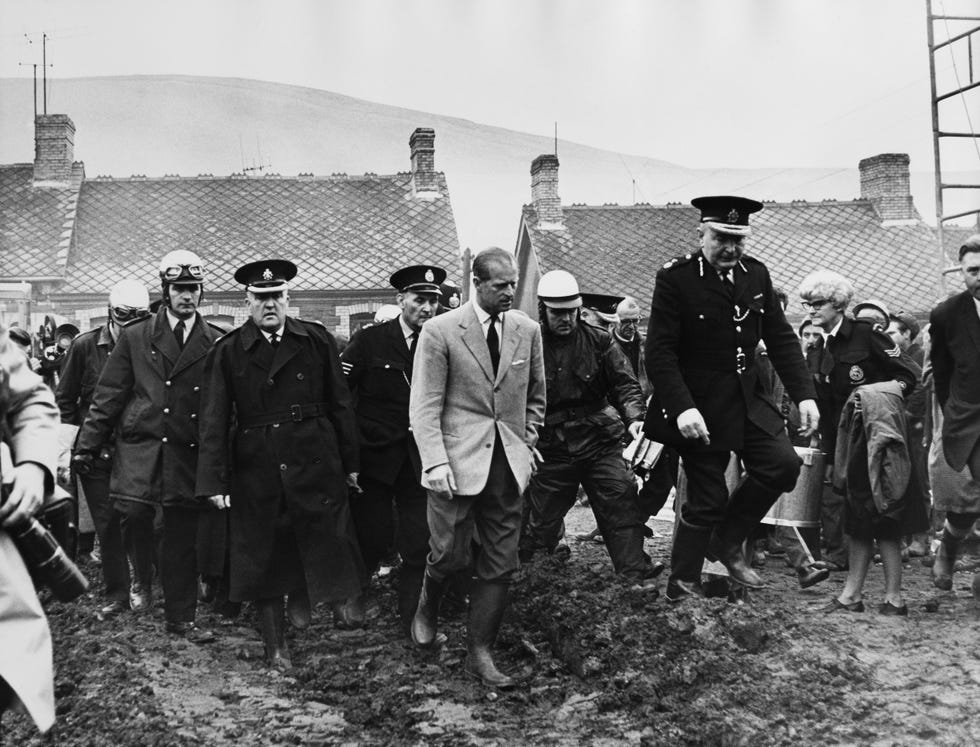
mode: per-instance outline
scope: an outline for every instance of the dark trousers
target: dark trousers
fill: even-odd
[[[119,512],[115,509],[109,494],[110,471],[94,468],[89,475],[78,477],[87,500],[101,547],[101,564],[106,596],[111,601],[127,601],[130,581],[128,564],[123,544]]]
[[[195,617],[198,592],[197,544],[199,509],[179,506],[164,506],[160,577],[164,596],[165,617],[168,622],[192,622]],[[153,527],[156,509],[153,505],[127,501],[116,501],[122,513],[122,531],[124,544],[134,568],[135,580],[146,588],[150,588],[152,581],[152,564],[154,548],[154,536]]]
[[[638,498],[640,509],[646,518],[656,515],[665,505],[671,490],[676,486],[679,466],[679,457],[676,450],[666,446],[658,461],[639,489]]]
[[[405,566],[422,569],[425,565],[429,546],[429,529],[427,521],[427,495],[410,460],[405,458],[393,484],[388,485],[361,473],[360,484],[363,491],[360,495],[351,495],[350,507],[363,560],[368,575],[372,574],[394,546]]]
[[[509,465],[501,442],[498,435],[493,451],[487,484],[479,494],[467,496],[455,495],[448,501],[428,491],[427,517],[430,533],[430,547],[426,571],[434,580],[441,581],[473,564],[476,577],[482,581],[509,583],[518,567],[518,551],[522,512],[522,496]],[[479,535],[480,543],[474,559],[474,535]]]
[[[848,566],[848,548],[844,530],[844,508],[845,499],[844,495],[835,491],[831,486],[825,485],[822,493],[821,512],[821,520],[823,555],[826,560],[841,566]]]
[[[611,530],[643,526],[646,517],[640,512],[635,478],[625,465],[620,444],[615,441],[604,451],[588,459],[563,460],[559,457],[546,457],[531,481],[529,495],[530,508],[525,541],[529,546],[554,551],[562,535],[564,517],[574,504],[579,486],[584,488],[601,534],[605,538]]]
[[[684,521],[696,527],[711,527],[734,521],[750,526],[758,523],[781,494],[794,489],[800,470],[801,461],[784,430],[771,435],[746,420],[742,449],[738,453],[751,484],[745,483],[744,489],[736,488],[730,501],[725,475],[730,458],[729,451],[707,452],[679,448],[688,482],[687,499],[682,508]]]

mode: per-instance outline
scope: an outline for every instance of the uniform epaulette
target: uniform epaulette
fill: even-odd
[[[684,265],[694,259],[696,255],[692,253],[688,253],[688,254],[675,257],[667,261],[662,268],[664,270],[670,269]]]

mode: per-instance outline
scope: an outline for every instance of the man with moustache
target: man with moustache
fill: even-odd
[[[152,606],[154,536],[153,527],[156,510],[162,505],[163,527],[160,576],[164,594],[166,630],[198,643],[213,640],[213,633],[196,628],[195,620],[198,591],[197,538],[200,509],[194,489],[199,447],[198,415],[206,355],[223,332],[205,321],[197,311],[203,295],[205,272],[202,260],[193,252],[181,249],[168,253],[158,265],[164,301],[156,314],[136,321],[124,328],[99,378],[87,416],[79,434],[73,464],[80,475],[90,474],[107,445],[115,443],[109,491],[120,517],[121,538],[132,568],[133,584],[129,601],[133,611],[148,612]]]
[[[437,314],[440,303],[440,285],[447,275],[443,268],[427,265],[415,265],[403,268],[391,275],[389,283],[398,291],[397,300],[401,312],[397,318],[362,330],[355,334],[341,356],[341,362],[354,402],[360,445],[360,493],[352,497],[351,510],[367,575],[374,573],[393,545],[402,559],[398,578],[398,610],[406,635],[416,608],[424,574],[429,537],[426,515],[426,490],[421,486],[420,458],[409,424],[409,405],[415,353],[422,326]]]
[[[706,552],[722,561],[735,581],[749,588],[761,588],[763,581],[743,558],[742,543],[780,495],[793,489],[800,471],[800,460],[790,442],[780,410],[761,383],[755,361],[757,342],[764,340],[769,357],[792,399],[799,403],[802,436],[814,433],[819,419],[812,379],[808,372],[795,333],[786,320],[764,263],[744,255],[750,215],[762,209],[762,203],[741,197],[711,196],[694,199],[691,204],[700,210],[700,251],[669,261],[657,274],[647,338],[646,365],[654,389],[643,429],[649,438],[679,449],[688,481],[688,493],[675,534],[666,597],[671,603],[701,593],[700,574]],[[730,496],[724,477],[732,450],[740,457],[747,473]]]
[[[365,573],[350,516],[348,489],[359,490],[357,432],[353,408],[333,336],[321,324],[287,317],[289,283],[298,271],[291,261],[272,259],[249,263],[236,270],[235,278],[245,289],[250,318],[216,344],[206,364],[201,431],[201,456],[197,476],[197,493],[216,507],[229,509],[230,574],[229,599],[234,602],[251,601],[256,605],[269,665],[287,671],[292,664],[283,634],[287,597],[290,623],[304,629],[311,623],[311,604],[331,602],[338,627],[352,627],[364,624],[360,598]]]

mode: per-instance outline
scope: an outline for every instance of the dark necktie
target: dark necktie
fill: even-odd
[[[174,332],[176,337],[179,348],[183,348],[185,340],[185,322],[179,319],[174,328]]]
[[[417,346],[418,338],[418,332],[413,332],[409,337],[409,345],[410,357],[414,358]]]
[[[499,338],[496,327],[498,316],[494,314],[490,316],[490,321],[487,336],[487,342],[490,354],[494,375],[496,375],[498,370],[500,358],[500,345]]]
[[[269,342],[273,347],[277,347],[279,343],[279,337],[277,332],[270,333]]]

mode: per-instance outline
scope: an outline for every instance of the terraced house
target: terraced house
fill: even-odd
[[[35,117],[35,162],[0,166],[0,283],[27,282],[32,319],[19,322],[36,330],[46,313],[86,330],[105,322],[107,291],[121,277],[133,276],[148,285],[153,299],[158,293],[157,261],[177,247],[194,250],[206,261],[208,273],[202,315],[215,321],[238,326],[246,317],[242,290],[233,280],[234,269],[248,261],[279,256],[295,262],[300,270],[291,290],[291,314],[323,322],[333,332],[345,338],[374,316],[376,308],[394,299],[387,279],[394,269],[412,263],[435,263],[447,268],[451,280],[461,276],[459,240],[445,175],[434,168],[434,130],[419,127],[410,135],[410,171],[388,175],[222,176],[86,177],[84,163],[74,161],[74,124],[65,114]],[[24,302],[0,301],[0,313],[7,324],[24,312]]]

